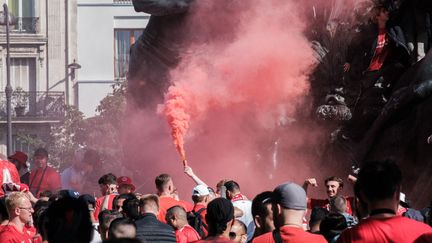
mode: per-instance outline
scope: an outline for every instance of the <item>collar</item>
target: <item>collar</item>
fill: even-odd
[[[231,200],[233,202],[243,200],[247,200],[247,198],[245,196],[240,193],[238,193],[238,194],[234,196]]]

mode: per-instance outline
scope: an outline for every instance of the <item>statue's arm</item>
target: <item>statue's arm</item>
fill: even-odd
[[[133,0],[133,5],[136,12],[144,12],[152,15],[159,16],[169,15],[182,13],[187,11],[190,5],[194,0]]]

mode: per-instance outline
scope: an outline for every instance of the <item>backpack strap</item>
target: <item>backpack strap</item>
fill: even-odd
[[[276,229],[272,231],[273,238],[275,242],[276,243],[281,243],[283,242],[281,237],[281,233],[280,233],[279,229]]]

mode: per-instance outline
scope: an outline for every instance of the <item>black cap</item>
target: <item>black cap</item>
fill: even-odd
[[[223,198],[216,198],[209,203],[207,207],[207,211],[206,218],[207,222],[213,222],[226,223],[233,219],[234,219],[234,208],[232,202],[227,199]]]

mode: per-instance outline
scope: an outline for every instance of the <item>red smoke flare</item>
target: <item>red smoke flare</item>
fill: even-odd
[[[184,97],[184,91],[180,88],[176,86],[171,86],[168,91],[165,98],[165,103],[163,111],[164,115],[165,115],[169,125],[171,128],[171,133],[175,147],[180,155],[183,162],[184,166],[186,166],[186,155],[184,147],[184,138],[186,133],[189,128],[190,117],[187,113],[186,104]]]

